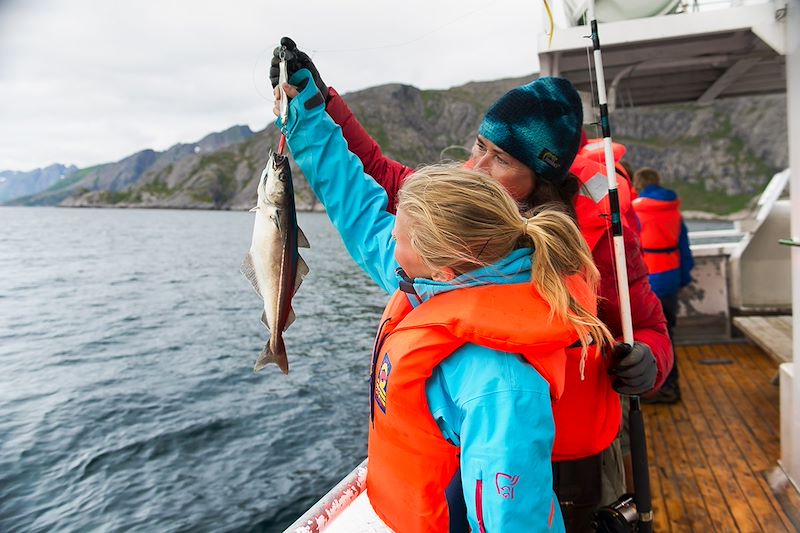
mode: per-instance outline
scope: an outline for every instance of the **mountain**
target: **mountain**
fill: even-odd
[[[73,173],[79,169],[73,165],[54,164],[47,167],[26,172],[16,171],[0,171],[0,204],[22,197],[38,193],[69,177]]]
[[[8,203],[14,205],[72,205],[80,198],[95,192],[115,195],[138,186],[142,177],[149,173],[160,172],[192,156],[200,154],[213,154],[229,146],[237,144],[253,136],[253,133],[248,126],[236,125],[224,131],[210,134],[195,143],[174,145],[164,152],[159,152],[149,149],[143,150],[114,163],[108,163],[78,170],[52,186],[40,192],[16,199]]]
[[[707,106],[669,105],[618,109],[611,114],[613,136],[628,147],[626,159],[634,168],[649,166],[659,169],[666,183],[681,193],[684,209],[726,214],[743,209],[775,173],[788,165],[788,156],[785,94],[718,100]],[[257,182],[269,153],[278,143],[278,130],[272,125],[254,134],[245,126],[238,126],[187,145],[177,145],[162,153],[146,150],[117,162],[77,171],[44,192],[15,201],[26,205],[59,204],[64,206],[151,207],[217,209],[246,209],[255,204]],[[466,159],[484,110],[504,92],[533,78],[529,76],[488,82],[475,82],[446,90],[422,90],[403,84],[384,85],[344,95],[346,100],[368,132],[378,141],[387,156],[413,167],[443,159]],[[293,166],[298,209],[317,208],[315,199],[298,169]]]

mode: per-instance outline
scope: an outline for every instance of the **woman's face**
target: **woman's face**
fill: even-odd
[[[412,248],[409,230],[410,222],[401,208],[397,213],[392,235],[395,241],[395,258],[400,266],[410,278],[422,278],[433,279],[433,274],[430,268],[425,265],[417,252]]]
[[[511,195],[517,202],[523,202],[530,196],[535,186],[535,176],[532,169],[502,150],[489,140],[479,135],[472,149],[471,159],[474,170],[485,173],[500,183]]]

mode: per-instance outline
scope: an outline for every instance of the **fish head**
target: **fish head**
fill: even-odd
[[[263,202],[270,204],[277,205],[281,204],[286,196],[288,190],[291,186],[291,173],[288,156],[272,153],[261,177],[258,193],[259,204]]]

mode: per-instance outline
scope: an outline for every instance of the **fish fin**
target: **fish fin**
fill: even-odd
[[[249,212],[254,212],[259,210],[259,206],[254,206],[253,208],[249,209]]]
[[[296,319],[296,315],[293,309],[294,308],[290,306],[286,321],[284,328],[285,332],[289,327]]]
[[[276,342],[274,347],[270,347],[270,342],[268,341],[259,356],[254,367],[254,372],[258,372],[270,363],[276,363],[284,374],[288,374],[288,360],[282,336],[278,335],[276,338]]]
[[[297,271],[297,276],[303,279],[308,274],[310,270],[307,264],[302,257],[303,256],[298,256]]]
[[[301,228],[298,226],[297,242],[297,246],[303,248],[310,248],[310,245],[308,240]]]
[[[269,326],[267,318],[266,313],[265,311],[262,311],[261,321],[264,326],[268,329],[269,329]]]
[[[250,282],[257,294],[262,297],[256,274],[256,273],[251,254],[248,252],[245,257],[241,265],[240,270],[242,273]]]
[[[297,292],[305,277],[309,272],[309,268],[305,262],[302,257],[298,256],[297,271],[295,277],[294,289],[293,294]]]

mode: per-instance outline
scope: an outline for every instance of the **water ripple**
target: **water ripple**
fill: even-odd
[[[255,375],[251,367],[267,336],[260,319],[261,303],[239,272],[239,264],[250,243],[252,214],[231,212],[0,208],[0,325],[0,531],[280,531],[362,459],[366,452],[369,352],[385,297],[354,267],[324,215],[299,215],[313,248],[302,253],[312,270],[296,297],[297,321],[285,334],[292,372],[286,377],[272,366]]]

